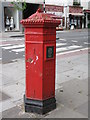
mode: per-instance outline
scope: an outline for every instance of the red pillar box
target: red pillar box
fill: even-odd
[[[38,11],[27,19],[21,21],[21,23],[25,28],[25,52],[26,70],[26,90],[24,98],[25,107],[25,111],[28,112],[34,112],[38,113],[43,114],[52,110],[56,108],[55,91],[55,68],[56,50],[56,26],[60,24],[60,21],[53,18],[49,15],[42,12],[41,11],[39,8]]]

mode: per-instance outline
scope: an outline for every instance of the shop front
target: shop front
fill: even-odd
[[[64,10],[63,6],[51,5],[46,4],[45,7],[45,9],[46,13],[47,13],[51,15],[52,13],[52,17],[56,19],[59,19],[61,22],[59,26],[58,25],[57,29],[63,29],[64,25],[63,22],[64,24],[63,13],[64,15],[64,11],[63,8]]]
[[[1,4],[2,8],[2,12],[1,19],[2,30],[0,31],[4,32],[15,31],[21,31],[21,28],[19,22],[22,18],[22,11],[20,11],[14,8],[14,6],[9,2],[2,2]]]
[[[86,28],[90,28],[90,10],[88,9],[86,10],[84,10],[84,16],[85,14],[84,21],[84,27]]]
[[[77,29],[82,28],[83,22],[83,18],[84,14],[82,13],[75,13],[77,14],[74,13],[70,14],[69,15],[70,27],[73,25],[75,26],[73,27]]]
[[[83,16],[84,16],[82,7],[78,7],[70,6],[69,9],[69,27],[71,28],[73,25],[73,28],[78,29],[82,28],[83,24]]]
[[[4,21],[5,31],[14,31],[19,30],[19,12],[18,14],[19,11],[18,10],[13,8],[14,7],[4,7]]]

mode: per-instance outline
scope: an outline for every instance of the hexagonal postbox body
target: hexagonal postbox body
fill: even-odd
[[[25,105],[25,111],[31,112],[35,112],[43,114],[55,108],[56,107],[55,92],[55,68],[56,50],[56,26],[60,24],[60,21],[53,18],[49,15],[44,13],[43,14],[39,8],[37,11],[37,12],[28,18],[24,20],[21,21],[21,23],[25,28],[25,52],[26,70],[26,91],[24,99]]]

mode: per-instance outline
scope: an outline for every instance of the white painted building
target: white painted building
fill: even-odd
[[[76,1],[79,3],[79,1],[82,7],[83,7],[83,11],[85,11],[81,14],[78,14],[78,16],[82,15],[82,28],[87,28],[89,23],[90,23],[89,17],[90,19],[89,15],[90,17],[90,10],[89,12],[90,8],[89,9],[90,5],[90,2],[89,4],[90,0],[45,0],[46,2],[46,4],[50,4],[55,5],[64,6],[64,12],[63,16],[65,17],[65,29],[67,27],[67,23],[69,20],[68,21],[69,15],[69,6],[73,6],[73,2]]]
[[[8,2],[3,0],[1,1],[0,2],[0,17],[1,15],[0,20],[0,26],[1,24],[0,28],[0,32],[11,31],[9,30],[14,31],[20,31],[18,30],[22,29],[19,23],[19,22],[22,18],[22,12],[16,9],[14,9],[14,8],[11,3],[12,2]],[[21,4],[20,6],[22,6]]]
[[[67,28],[68,28],[70,24],[74,24],[72,23],[78,24],[76,25],[80,27],[82,26],[82,28],[87,27],[90,22],[88,21],[90,21],[88,16],[90,15],[90,11],[87,10],[90,10],[89,6],[88,4],[90,0],[87,0],[87,3],[86,0],[45,0],[45,4],[48,5],[56,6],[59,7],[63,7],[63,9],[64,10],[60,11],[61,9],[57,11],[52,10],[54,11],[50,12],[52,11],[48,11],[48,13],[51,12],[49,13],[54,13],[58,16],[64,18],[64,26],[62,27]],[[22,27],[21,29],[20,21],[22,18],[26,18],[35,12],[39,5],[42,4],[43,4],[44,0],[25,0],[27,4],[27,10],[22,13],[22,11],[19,11],[15,9],[14,8],[11,4],[11,2],[14,0],[0,0],[0,23],[1,21],[0,26],[0,31],[3,32],[6,30],[7,32],[6,25],[6,19],[8,15],[10,21],[11,17],[13,17],[13,23],[14,21],[13,26],[14,26],[13,30],[17,31],[21,31]],[[73,5],[73,1],[77,1],[78,3],[80,2],[82,7],[84,7],[81,9],[85,10],[84,13],[80,12],[81,8],[81,6],[78,14],[78,12],[73,13],[72,11],[74,11]],[[70,18],[70,13],[73,17]],[[61,25],[63,25],[63,21],[62,20]],[[81,21],[80,23],[80,19],[82,19]],[[24,1],[22,0],[21,0],[22,2]],[[78,21],[77,19],[78,16]],[[71,14],[70,12],[71,10]],[[82,24],[81,23],[82,21]]]
[[[22,31],[22,26],[20,25],[20,21],[22,18],[26,18],[32,14],[37,11],[35,10],[37,9],[39,4],[42,4],[42,0],[36,0],[38,1],[34,0],[25,0],[26,1],[27,5],[27,10],[22,12],[22,11],[15,9],[13,5],[10,3],[13,1],[18,1],[16,0],[0,0],[0,32],[15,31]],[[22,3],[21,2],[20,7],[22,7]],[[22,2],[25,1],[23,0],[19,0]],[[30,11],[30,15],[29,14]]]

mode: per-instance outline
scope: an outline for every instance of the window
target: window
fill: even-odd
[[[73,5],[76,6],[80,6],[80,0],[73,0]]]
[[[8,7],[4,7],[4,21],[5,31],[12,31],[19,30],[19,15],[18,10],[13,8],[14,7],[10,7],[6,6]]]

